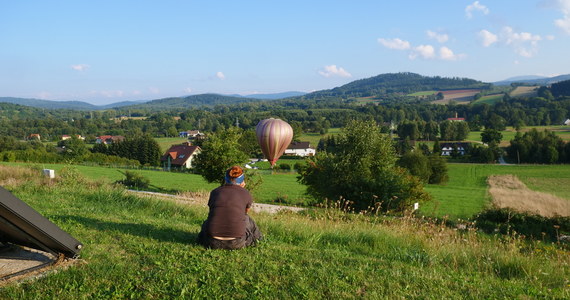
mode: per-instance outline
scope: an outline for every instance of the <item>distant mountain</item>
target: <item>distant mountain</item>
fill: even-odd
[[[124,109],[146,109],[163,110],[179,108],[188,108],[206,106],[213,106],[223,104],[228,105],[249,102],[258,102],[263,100],[250,98],[232,96],[228,96],[217,94],[202,94],[198,95],[195,95],[183,97],[174,97],[154,100],[141,104],[133,105],[122,107]]]
[[[513,83],[521,83],[531,85],[550,85],[550,84],[570,79],[570,73],[565,75],[561,75],[552,77],[532,76],[533,75],[525,76],[518,76],[503,80],[504,81],[493,82],[493,84],[498,86],[509,85]]]
[[[151,100],[140,100],[138,101],[125,101],[113,103],[105,105],[99,106],[101,110],[102,109],[120,108],[122,107],[129,106],[146,103],[150,101]]]
[[[252,94],[243,96],[243,97],[256,99],[275,100],[288,98],[302,96],[308,93],[295,91],[290,91],[288,92],[277,93],[267,94]]]
[[[0,102],[17,104],[21,105],[34,107],[38,108],[53,109],[61,109],[84,110],[95,110],[100,109],[99,107],[85,102],[77,101],[55,101],[35,99],[18,98],[10,97],[0,97]]]
[[[462,78],[430,77],[408,72],[402,73],[391,73],[383,74],[368,78],[354,81],[339,87],[328,90],[317,91],[312,93],[307,94],[302,98],[309,99],[335,97],[363,97],[376,96],[399,93],[400,94],[405,94],[428,90],[438,90],[468,88],[488,88],[490,84],[475,80],[466,78]]]

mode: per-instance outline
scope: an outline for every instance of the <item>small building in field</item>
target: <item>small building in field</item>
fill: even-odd
[[[191,145],[190,143],[183,143],[183,144],[171,146],[164,154],[161,158],[161,160],[164,170],[179,169],[190,169],[194,167],[193,160],[197,154],[199,154],[201,150],[200,147]]]
[[[441,146],[441,155],[444,156],[450,156],[455,150],[457,151],[459,155],[465,155],[468,147],[468,143],[456,142],[452,142],[448,143],[443,143],[439,146]]]
[[[455,117],[449,118],[446,119],[446,120],[454,122],[464,122],[465,120],[465,118],[459,118],[457,113],[455,113]]]
[[[303,157],[308,156],[313,156],[317,153],[315,149],[311,147],[309,142],[292,142],[287,148],[284,153],[286,155],[290,155]]]
[[[566,120],[563,124],[563,125],[567,125],[570,126],[570,119],[566,119]]]
[[[99,144],[111,144],[120,142],[124,141],[125,137],[123,136],[118,136],[104,135],[96,138],[96,143]]]
[[[185,131],[179,132],[179,137],[183,138],[184,137],[190,139],[196,139],[204,136],[204,133],[202,133],[198,130],[187,130],[189,131]]]
[[[36,140],[40,141],[41,139],[41,138],[40,134],[30,134],[28,137],[29,140]]]
[[[67,140],[72,138],[72,136],[70,135],[62,135],[61,138],[62,141]],[[81,135],[75,135],[78,139],[82,140],[86,140],[84,139],[86,138]]]

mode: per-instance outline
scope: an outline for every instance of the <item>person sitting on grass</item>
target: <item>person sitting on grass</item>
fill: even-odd
[[[211,191],[208,203],[209,209],[208,217],[202,225],[201,231],[198,236],[198,242],[206,248],[219,249],[238,249],[253,245],[262,238],[262,235],[253,219],[247,214],[252,204],[252,197],[248,190],[245,189],[245,175],[243,169],[239,166],[233,166],[225,173],[225,184]]]

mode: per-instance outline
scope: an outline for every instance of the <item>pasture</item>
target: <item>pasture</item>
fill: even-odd
[[[499,101],[501,101],[504,95],[502,93],[500,94],[494,94],[482,96],[482,97],[471,103],[474,104],[481,104],[485,103],[491,105],[496,103]]]
[[[549,126],[529,126],[521,128],[520,131],[523,134],[533,129],[540,131],[546,130],[551,131],[564,140],[564,141],[569,142],[570,140],[570,126],[558,125],[551,125]],[[500,146],[505,147],[510,146],[510,140],[513,140],[515,137],[517,132],[515,128],[511,127],[507,127],[506,130],[502,131],[501,132],[503,136]],[[481,131],[471,131],[468,135],[467,140],[470,141],[481,141]]]
[[[488,186],[486,180],[488,176],[493,175],[511,174],[515,175],[532,190],[549,193],[570,200],[570,190],[566,188],[570,185],[570,166],[566,165],[500,165],[448,163],[450,181],[444,185],[426,185],[426,189],[433,197],[433,201],[424,205],[420,209],[421,214],[429,216],[459,218],[466,219],[472,217],[490,203],[490,199],[487,193]],[[297,175],[293,172],[284,173],[261,170],[260,174],[263,182],[253,193],[255,202],[292,205],[307,205],[313,201],[305,195],[306,187],[297,182]],[[200,176],[195,174],[142,170],[135,170],[150,180],[152,191],[172,193],[197,192],[208,192],[217,186],[217,184],[209,184]],[[72,166],[78,172],[89,179],[98,180],[104,183],[111,183],[123,178],[122,170],[104,167]],[[35,167],[39,170],[45,168],[55,169],[57,176],[66,165],[54,164],[40,164]],[[12,163],[1,163],[5,165],[23,165]]]
[[[470,103],[475,95],[482,91],[479,89],[462,89],[458,90],[447,90],[439,91],[444,95],[444,99],[432,101],[432,103],[437,104],[448,104],[451,100],[455,101],[459,104],[466,104]]]
[[[462,231],[433,222],[428,222],[413,218],[391,218],[339,213],[336,209],[313,210],[306,213],[252,214],[266,237],[258,246],[237,251],[207,250],[196,244],[195,239],[207,212],[206,208],[152,198],[143,198],[125,193],[120,189],[85,179],[72,171],[53,181],[42,180],[32,171],[0,166],[0,181],[16,195],[84,244],[79,263],[28,281],[4,285],[0,291],[0,299],[121,299],[130,298],[139,299],[194,298],[217,299],[228,297],[228,292],[234,298],[283,299],[406,298],[449,299],[469,297],[480,299],[552,298],[563,299],[570,297],[570,256],[567,250],[554,244],[527,242],[516,237],[492,237],[479,234],[470,228]]]

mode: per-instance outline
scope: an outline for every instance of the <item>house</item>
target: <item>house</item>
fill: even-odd
[[[185,137],[189,139],[194,139],[199,138],[204,136],[204,133],[202,133],[198,130],[187,130],[189,131],[184,131],[179,133],[179,137]]]
[[[566,119],[566,121],[562,124],[565,125],[569,125],[570,127],[570,119]]]
[[[192,163],[195,156],[201,152],[201,148],[197,146],[193,146],[189,143],[185,143],[178,145],[174,145],[169,148],[161,158],[161,160],[164,169],[169,171],[173,168],[178,169],[189,169],[194,167]]]
[[[126,138],[122,136],[114,136],[108,135],[104,135],[96,138],[96,143],[99,144],[111,144],[121,142]]]
[[[40,134],[30,134],[28,137],[29,140],[39,140],[37,141],[41,140],[41,138]]]
[[[454,122],[461,122],[465,121],[465,118],[459,118],[457,113],[455,113],[455,117],[453,118],[447,118],[446,120]]]
[[[452,143],[443,143],[439,146],[441,146],[441,155],[444,156],[450,156],[453,152],[455,148],[458,151],[459,155],[465,155],[468,143],[450,142]]]
[[[308,156],[312,156],[316,154],[316,150],[314,148],[310,147],[310,143],[308,142],[292,142],[287,148],[284,153],[286,155],[300,156],[303,157]]]
[[[72,138],[72,136],[68,135],[62,135],[61,138],[62,141],[67,140]],[[84,139],[86,138],[81,135],[75,135],[77,138],[81,140],[86,140]]]

